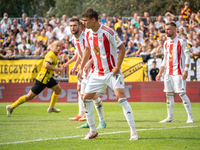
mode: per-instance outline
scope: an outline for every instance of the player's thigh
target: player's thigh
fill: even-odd
[[[83,79],[81,83],[81,87],[80,90],[82,96],[85,92],[85,89],[88,82],[85,78],[85,80]]]
[[[62,90],[61,86],[60,86],[54,78],[51,78],[49,82],[47,83],[46,87],[47,87],[51,89],[56,93],[54,94],[58,94],[56,95],[60,94],[60,93]]]
[[[94,75],[92,74],[89,79],[85,89],[85,93],[93,93],[104,94],[106,90],[107,86],[105,83],[105,78],[104,76],[100,76]]]
[[[119,89],[124,89],[124,79],[122,75],[120,74],[122,73],[118,74],[114,76],[113,76],[111,73],[107,79],[106,83],[112,90]]]
[[[169,92],[167,93],[174,92],[174,83],[172,79],[172,76],[170,75],[165,75],[164,78],[164,92]]]
[[[81,81],[78,80],[77,85],[77,91],[80,91],[81,89]]]
[[[31,91],[36,95],[37,95],[43,91],[46,86],[46,85],[37,80],[36,80],[35,84],[32,86]]]
[[[185,93],[186,91],[186,80],[182,80],[182,76],[180,75],[176,75],[178,76],[173,76],[172,78],[174,83],[175,93]]]
[[[31,89],[30,90],[25,96],[25,100],[27,101],[32,100],[36,95],[37,97],[37,95],[33,93]]]

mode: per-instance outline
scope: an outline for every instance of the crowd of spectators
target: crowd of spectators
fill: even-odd
[[[163,47],[164,43],[167,39],[165,32],[165,24],[171,21],[175,21],[177,26],[177,34],[187,39],[189,45],[190,51],[190,56],[192,57],[200,55],[200,9],[198,12],[194,12],[190,9],[188,1],[184,3],[184,8],[181,9],[177,20],[175,20],[175,15],[170,12],[166,12],[165,14],[156,14],[156,17],[153,21],[148,12],[144,12],[143,16],[141,16],[137,13],[134,13],[134,17],[123,20],[121,16],[114,15],[112,18],[107,17],[106,13],[102,14],[102,18],[98,18],[100,23],[108,26],[117,32],[119,37],[121,38],[126,48],[126,56],[140,56],[144,58],[143,60],[146,61],[152,55],[158,57],[163,57]],[[26,14],[22,14],[22,19],[20,23],[16,19],[12,20],[9,18],[8,13],[4,13],[3,18],[0,23],[0,57],[10,58],[17,57],[44,57],[46,53],[52,49],[51,44],[54,40],[58,40],[62,42],[62,51],[58,54],[62,56],[63,62],[67,55],[74,55],[74,49],[72,41],[72,35],[70,31],[67,15],[63,14],[62,19],[58,18],[54,15],[51,16],[51,19],[47,18],[42,22],[37,14],[34,15],[34,20],[31,20]],[[84,27],[83,23],[80,29],[84,31]],[[71,17],[78,17],[75,14]]]

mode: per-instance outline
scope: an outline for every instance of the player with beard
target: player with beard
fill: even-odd
[[[63,67],[67,67],[70,63],[74,61],[76,57],[76,62],[74,66],[70,71],[70,73],[75,74],[75,70],[77,69],[78,64],[80,64],[82,57],[82,55],[85,49],[85,33],[80,31],[80,22],[78,18],[72,18],[69,20],[69,24],[71,32],[73,35],[72,40],[76,50],[75,51],[75,56],[70,60],[67,63],[63,64]],[[85,79],[81,81],[78,81],[77,87],[79,98],[78,96],[79,110],[79,114],[74,117],[69,119],[74,121],[76,120],[83,121],[83,117],[81,117],[84,113],[84,106],[83,101],[81,97],[83,96],[85,89],[87,83],[91,73],[92,68],[90,68],[88,72],[84,72],[83,78]],[[97,111],[97,113],[99,117],[99,126],[96,128],[101,129],[106,127],[106,123],[104,118],[104,114],[102,102],[98,95],[95,95],[95,97],[93,99],[94,104]],[[89,127],[88,123],[87,123],[77,128],[89,128]],[[90,60],[88,66],[90,66],[92,62],[92,60]]]
[[[165,31],[166,35],[170,38],[164,43],[164,58],[159,72],[157,76],[156,75],[156,80],[159,82],[163,72],[165,71],[164,82],[164,92],[166,92],[167,103],[167,107],[168,117],[162,121],[159,122],[161,123],[172,122],[174,121],[173,117],[174,99],[174,93],[179,93],[179,95],[182,100],[184,106],[188,115],[188,118],[187,123],[193,123],[193,119],[190,101],[186,94],[186,80],[188,76],[188,72],[189,68],[190,60],[189,48],[188,47],[187,40],[180,36],[176,34],[176,26],[175,22],[170,22],[166,24]]]

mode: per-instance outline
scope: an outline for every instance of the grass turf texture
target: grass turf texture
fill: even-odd
[[[55,107],[61,109],[61,113],[57,114],[55,113],[47,114],[48,103],[26,103],[15,109],[11,118],[7,117],[5,107],[8,103],[0,103],[0,149],[18,150],[47,149],[55,149],[59,150],[64,149],[75,150],[82,149],[108,150],[110,149],[114,150],[118,149],[122,150],[137,149],[153,149],[151,150],[160,149],[165,150],[182,149],[200,149],[200,103],[192,103],[192,108],[194,120],[195,122],[191,124],[187,124],[187,115],[184,107],[182,103],[176,103],[174,109],[174,116],[175,122],[162,124],[157,123],[167,117],[166,108],[166,103],[130,103],[132,107],[135,120],[136,128],[138,130],[139,140],[135,141],[129,141],[130,135],[130,130],[124,116],[121,106],[117,103],[103,103],[104,107],[104,112],[107,125],[106,129],[98,129],[99,135],[98,139],[86,140],[81,140],[87,133],[90,129],[76,129],[76,127],[81,125],[86,122],[76,121],[69,121],[69,118],[78,113],[78,108],[77,103],[57,103]],[[96,127],[98,124],[98,118],[95,110],[95,117]],[[35,141],[29,142],[32,140],[37,140],[41,138],[41,141]],[[120,133],[118,131],[126,131]],[[19,143],[12,144],[18,141]],[[21,142],[25,141],[25,143]]]

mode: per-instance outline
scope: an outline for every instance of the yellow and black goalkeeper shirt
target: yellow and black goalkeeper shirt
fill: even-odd
[[[57,56],[53,51],[49,51],[45,56],[41,70],[37,76],[36,79],[37,80],[43,83],[43,84],[47,84],[54,73],[54,72],[53,70],[49,70],[45,68],[45,63],[48,62],[52,65],[50,66],[56,67],[57,63]]]

